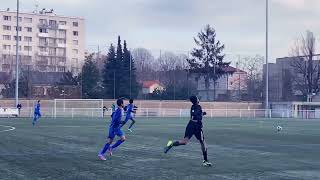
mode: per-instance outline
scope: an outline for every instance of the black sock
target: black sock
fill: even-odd
[[[203,155],[204,161],[208,161],[207,156],[207,150],[205,150],[204,152],[203,150]]]
[[[180,145],[179,141],[175,141],[173,144],[173,146],[180,146],[181,144]]]

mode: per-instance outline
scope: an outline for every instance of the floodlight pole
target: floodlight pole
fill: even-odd
[[[18,87],[19,83],[19,0],[17,0],[17,4],[16,21],[17,26],[16,27],[16,78],[15,95],[15,102],[16,106],[18,105],[19,101]]]
[[[269,116],[269,76],[268,59],[268,51],[269,31],[268,33],[269,29],[269,0],[266,0],[266,91],[265,104],[266,114],[268,118]]]

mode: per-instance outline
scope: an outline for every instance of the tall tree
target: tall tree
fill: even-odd
[[[213,82],[213,101],[216,97],[216,83],[219,78],[226,73],[223,68],[229,66],[230,62],[223,62],[225,56],[223,53],[225,46],[220,41],[216,39],[216,30],[209,25],[205,25],[205,29],[198,33],[197,38],[193,38],[195,42],[198,47],[193,49],[192,53],[191,51],[192,58],[188,59],[187,60],[190,66],[190,73],[195,74],[199,78],[203,78],[204,80],[206,90],[207,94],[207,99],[210,100],[209,92],[210,88],[210,80],[214,81]]]
[[[99,71],[92,59],[92,54],[88,56],[87,55],[85,62],[85,63],[83,66],[81,75],[82,81],[82,87],[83,97],[86,98],[99,98],[98,94],[99,96],[98,90],[100,89],[99,86],[100,77],[99,75]]]
[[[136,70],[137,80],[139,81],[143,81],[156,79],[155,74],[155,66],[154,68],[155,61],[154,57],[149,50],[148,50],[144,48],[137,48],[132,51],[132,56],[135,61],[136,66]]]
[[[57,84],[59,85],[71,85],[75,86],[79,85],[81,80],[80,78],[81,74],[77,75],[79,76],[75,76],[71,73],[73,72],[68,71],[66,72],[65,72],[60,80],[61,81]]]
[[[131,52],[128,50],[126,41],[124,41],[123,56],[122,66],[122,70],[125,74],[124,73],[125,78],[123,82],[122,80],[122,95],[123,97],[136,98],[139,92],[139,85],[136,78],[136,70],[134,60],[131,55]]]
[[[119,96],[118,89],[119,91],[119,81],[116,80],[118,76],[120,71],[119,69],[119,65],[117,62],[115,47],[111,44],[105,62],[103,72],[103,85],[105,89],[105,97],[108,98],[118,98]]]
[[[294,88],[302,93],[306,100],[314,94],[319,93],[320,89],[320,65],[319,61],[316,61],[315,57],[316,43],[316,39],[312,31],[307,31],[305,36],[302,36],[300,40],[298,40],[293,50],[293,54],[295,57],[290,65],[293,67],[295,76],[294,81]]]

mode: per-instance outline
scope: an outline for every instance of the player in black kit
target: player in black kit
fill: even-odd
[[[203,115],[206,115],[206,112],[203,112],[201,107],[199,104],[199,100],[196,96],[192,96],[191,95],[190,100],[192,104],[190,114],[191,114],[191,118],[186,128],[185,133],[184,139],[177,141],[174,142],[170,140],[164,150],[164,153],[167,153],[171,148],[175,146],[186,145],[192,137],[194,135],[199,141],[200,142],[204,160],[203,161],[203,166],[204,166],[208,167],[212,165],[208,160],[207,155],[207,148],[202,129],[203,125],[202,124],[202,119]]]

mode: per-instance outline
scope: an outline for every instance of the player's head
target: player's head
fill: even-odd
[[[40,103],[40,100],[36,101],[39,103]]]
[[[133,99],[130,99],[129,102],[131,105],[133,103]]]
[[[198,104],[199,104],[199,100],[197,96],[191,96],[190,98],[190,102],[195,105]]]
[[[123,107],[124,105],[123,99],[119,99],[117,100],[117,104],[119,107]]]

